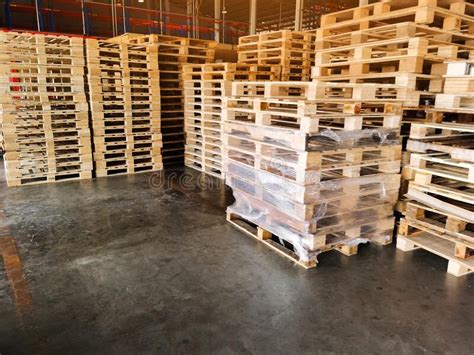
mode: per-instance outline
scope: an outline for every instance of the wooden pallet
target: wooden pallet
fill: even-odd
[[[385,25],[378,24],[376,27],[365,28],[357,31],[344,32],[340,33],[338,32],[333,33],[323,30],[325,29],[318,30],[318,36],[316,40],[316,50],[328,50],[333,49],[366,43],[374,43],[378,41],[382,41],[399,38],[411,38],[418,37],[428,39],[433,43],[439,47],[456,45],[458,48],[457,53],[468,57],[472,50],[472,36],[468,33],[448,31],[435,27],[429,27],[424,25],[420,25],[414,22],[405,21],[397,23]]]
[[[400,112],[402,107],[396,103],[378,100],[359,101],[350,99],[330,100],[308,100],[269,99],[232,97],[224,99],[224,105],[223,115],[226,122],[230,122],[274,128],[279,128],[311,134],[320,132],[327,129],[335,131],[346,130],[359,130],[365,128],[380,128],[388,130],[398,128],[401,120]]]
[[[254,64],[232,63],[212,63],[214,64],[194,65],[190,64],[183,66],[183,82],[204,81],[231,81],[235,80],[244,81],[275,81],[279,80],[281,73],[281,69],[279,65],[262,65]]]
[[[417,179],[420,183],[424,181],[429,182],[433,176],[445,178],[467,183],[474,183],[474,164],[470,162],[459,161],[451,158],[447,153],[437,153],[423,154],[413,153],[411,156],[411,162],[410,164],[412,168],[416,173],[418,177]]]
[[[435,151],[449,154],[452,159],[470,162],[474,162],[474,121],[470,123],[441,122],[441,123],[432,122],[420,123],[412,123],[411,127],[410,138],[407,143],[407,149],[412,152],[421,153],[427,153],[430,151]]]
[[[446,60],[455,60],[474,51],[474,47],[460,43],[452,43],[423,36],[423,28],[419,29],[414,23],[404,23],[390,26],[375,30],[373,35],[369,29],[350,37],[357,43],[342,46],[335,39],[329,38],[327,44],[321,43],[321,46],[329,47],[318,52],[316,56],[316,65],[313,69],[312,74],[313,80],[322,81],[334,81],[358,83],[370,83],[393,84],[398,86],[396,97],[404,102],[406,106],[416,107],[434,101],[436,93],[443,92],[443,75],[446,71]],[[472,44],[472,39],[468,40],[464,38],[467,44]],[[361,37],[367,40],[362,42]],[[321,42],[326,41],[322,37]]]
[[[227,221],[233,225],[234,227],[256,239],[280,255],[290,260],[303,268],[308,269],[316,267],[318,262],[317,257],[320,253],[332,250],[336,250],[347,256],[356,255],[358,250],[358,245],[365,242],[364,237],[360,238],[352,238],[352,236],[344,237],[335,237],[334,241],[317,250],[309,250],[291,243],[296,241],[282,238],[279,229],[270,227],[253,222],[228,209],[227,214]],[[393,220],[388,220],[384,222],[385,224],[385,231],[376,232],[366,236],[372,242],[376,244],[385,245],[391,243],[391,236],[389,224],[393,224]],[[382,221],[379,225],[382,226]],[[374,227],[373,225],[368,227]]]
[[[406,21],[412,22],[430,27],[437,27],[440,23],[442,30],[461,33],[463,28],[468,28],[472,27],[473,19],[473,5],[466,1],[461,1],[454,3],[450,1],[440,0],[433,0],[429,1],[421,0],[405,2],[393,1],[385,1],[332,13],[323,15],[321,19],[321,28],[317,34],[318,38],[336,33],[344,33]]]
[[[234,82],[232,88],[232,95],[237,97],[248,96],[253,96],[262,97],[270,99],[294,99],[298,98],[302,100],[323,100],[344,101],[347,103],[386,101],[396,102],[396,87],[392,85],[374,84],[361,84],[343,83],[321,82]]]
[[[269,210],[280,210],[291,219],[305,221],[303,231],[313,233],[325,228],[336,228],[343,224],[349,224],[353,219],[355,223],[364,218],[373,218],[380,212],[390,214],[398,196],[397,183],[384,189],[380,186],[368,185],[363,189],[359,178],[350,179],[354,185],[351,189],[347,187],[338,193],[323,192],[313,188],[313,193],[319,194],[320,198],[313,201],[303,203],[294,200],[293,196],[289,196],[281,191],[276,191],[257,181],[253,181],[232,172],[227,172],[226,182],[234,191],[238,191],[264,204],[269,204]]]
[[[350,196],[357,196],[377,194],[381,194],[385,192],[398,191],[400,184],[400,175],[396,174],[376,174],[363,176],[349,179],[342,177],[333,177],[315,184],[307,185],[302,185],[284,177],[276,175],[271,172],[256,169],[240,162],[224,159],[223,164],[224,170],[232,176],[236,177],[245,182],[264,188],[270,194],[275,194],[284,198],[300,204],[315,204],[322,200],[327,201],[331,201],[336,200]]]
[[[401,219],[397,239],[397,248],[405,252],[420,248],[437,255],[449,261],[447,272],[458,277],[474,272],[474,260],[472,256],[473,251],[463,246],[460,248],[458,243],[452,241],[448,238],[442,238],[439,233],[416,228],[418,225],[405,219]]]
[[[437,209],[415,201],[409,201],[407,205],[405,216],[406,219],[411,221],[412,224],[417,226],[418,229],[427,230],[432,233],[437,233],[441,237],[452,241],[459,245],[459,251],[463,250],[467,248],[472,249],[474,248],[474,219],[468,220],[464,220],[448,212]],[[466,258],[465,254],[462,258]]]
[[[461,94],[438,94],[436,97],[435,109],[448,109],[453,112],[466,113],[470,114],[474,114],[474,95],[472,94],[465,95]]]
[[[259,139],[261,137],[252,137],[244,133],[234,131],[233,133],[224,133],[222,138],[228,153],[232,152],[237,156],[251,155],[254,154],[266,159],[273,159],[283,164],[298,166],[308,169],[323,169],[324,166],[336,168],[348,164],[349,162],[391,159],[399,161],[401,157],[401,146],[396,142],[381,142],[376,140],[367,142],[358,142],[354,138],[347,142],[347,146],[335,144],[331,147],[325,144],[324,149],[320,149],[319,144],[315,144],[309,143],[307,150],[298,150],[281,144],[277,141],[263,141]]]
[[[318,51],[316,58],[316,64],[317,70],[315,74],[316,78],[320,76],[355,75],[374,73],[399,72],[407,73],[430,74],[443,73],[445,66],[444,61],[450,59],[456,59],[458,56],[458,49],[456,45],[437,47],[433,40],[417,37],[410,37],[400,38],[381,40],[375,42],[358,44]]]
[[[331,129],[330,134],[324,130],[318,133],[307,134],[299,130],[275,126],[257,125],[253,122],[235,121],[225,121],[223,127],[223,132],[227,134],[231,134],[254,140],[259,140],[279,148],[285,148],[300,151],[316,152],[331,151],[339,149],[350,149],[354,147],[359,147],[381,145],[392,145],[400,143],[398,128],[385,128],[381,125],[377,126],[372,123],[382,122],[377,120],[370,121],[361,127],[357,128],[351,134],[349,126],[345,131],[343,125],[338,124],[339,118],[336,117],[331,123],[327,121],[325,129]]]
[[[379,173],[392,173],[397,174],[400,170],[400,160],[396,158],[400,153],[402,147],[380,148],[375,148],[373,151],[362,154],[352,153],[351,151],[336,153],[332,155],[328,152],[326,164],[316,164],[313,166],[301,163],[286,161],[282,159],[258,154],[254,152],[250,152],[243,149],[239,150],[232,147],[225,146],[224,151],[224,155],[225,159],[242,163],[254,168],[272,173],[278,176],[281,176],[304,185],[317,183],[325,178],[346,177],[354,177],[366,175],[371,175]]]

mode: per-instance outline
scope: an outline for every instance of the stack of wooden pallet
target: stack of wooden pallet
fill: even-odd
[[[434,95],[442,91],[442,76],[446,71],[445,61],[474,55],[474,16],[474,6],[461,0],[455,2],[440,0],[413,0],[411,1],[382,1],[369,5],[322,16],[321,27],[317,32],[316,47],[316,65],[312,74],[314,80],[337,81],[359,83],[369,82],[392,83],[399,86],[399,99],[403,100],[405,106],[414,107],[434,102]]]
[[[9,186],[77,179],[90,179],[92,175],[92,161],[88,115],[88,108],[84,86],[84,73],[83,38],[75,37],[25,33],[4,32],[0,34],[0,96],[1,122],[4,139],[6,178]]]
[[[375,83],[394,84],[398,86],[397,97],[404,102],[404,118],[402,122],[402,135],[405,143],[408,137],[411,123],[423,121],[426,108],[432,107],[436,94],[442,92],[443,84],[443,76],[446,72],[445,61],[472,57],[474,53],[474,6],[466,1],[420,0],[394,1],[390,0],[377,2],[369,5],[325,15],[321,18],[321,28],[317,30],[315,67],[312,73],[313,80],[321,81],[361,83]],[[408,164],[409,154],[404,154],[403,163]],[[402,183],[402,191],[406,193],[407,181]],[[403,211],[403,203],[399,207]]]
[[[280,66],[275,65],[242,64],[228,63],[218,63],[214,64],[188,65],[183,66],[183,73],[185,104],[185,129],[186,135],[185,158],[185,165],[223,179],[222,162],[222,114],[224,98],[231,94],[231,85],[233,81],[277,81],[280,76]]]
[[[127,34],[111,39],[118,42],[126,43],[147,44],[158,45],[158,62],[160,74],[161,116],[162,122],[161,126],[163,138],[163,147],[162,151],[164,163],[182,162],[184,158],[184,146],[185,142],[184,125],[184,98],[182,78],[182,66],[187,63],[198,64],[213,63],[214,61],[216,42],[212,41],[161,35],[150,35]]]
[[[310,80],[311,68],[314,63],[314,48],[315,32],[302,32],[285,30],[270,32],[240,37],[238,47],[238,62],[241,63],[267,65],[281,65],[281,81],[306,81]]]
[[[412,152],[409,171],[411,175],[407,196],[410,200],[406,204],[405,218],[401,220],[397,247],[405,251],[419,247],[441,256],[449,261],[448,272],[457,276],[463,275],[474,271],[474,62],[449,62],[443,94],[437,94],[435,108],[427,111],[426,123],[412,123],[407,149]]]
[[[401,117],[401,104],[393,99],[394,89],[393,85],[286,82],[233,82],[232,96],[225,100],[224,168],[227,183],[233,190],[237,202],[228,209],[228,220],[245,231],[252,226],[257,228],[256,237],[306,267],[316,266],[316,255],[327,250],[336,249],[348,255],[356,253],[359,243],[370,241],[386,244],[391,242],[394,226],[393,207],[398,197],[401,150],[399,128]],[[282,243],[274,243],[275,238]]]
[[[88,71],[87,75],[88,79],[89,97],[92,114],[92,120],[94,140],[94,156],[97,177],[119,174],[128,174],[162,169],[162,159],[161,152],[162,142],[160,130],[160,108],[159,77],[157,51],[157,46],[117,43],[93,39],[86,39],[86,45]]]

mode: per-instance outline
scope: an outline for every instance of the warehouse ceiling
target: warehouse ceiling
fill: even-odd
[[[295,10],[295,4],[296,0],[257,0],[257,25],[260,30],[284,28],[290,28],[294,26]],[[346,8],[354,7],[358,5],[358,0],[342,0],[338,1],[316,0],[304,0],[304,23],[306,28],[314,28],[317,24],[320,15],[326,13],[337,11]],[[225,20],[230,21],[244,22],[249,23],[250,0],[221,0],[222,3],[221,8],[226,11],[225,16]],[[206,17],[214,17],[214,0],[193,0],[196,2],[201,1],[199,15]],[[178,8],[184,13],[186,12],[186,0],[171,0],[173,7]]]

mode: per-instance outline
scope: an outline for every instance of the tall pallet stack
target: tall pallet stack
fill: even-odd
[[[92,175],[92,160],[90,138],[90,131],[88,123],[88,108],[84,86],[84,70],[83,39],[78,37],[9,32],[2,32],[0,36],[0,90],[1,122],[3,134],[5,154],[6,179],[9,186],[77,179],[90,179]]]
[[[397,246],[400,250],[408,251],[419,247],[436,254],[448,260],[448,273],[458,276],[474,272],[474,62],[458,62],[449,62],[443,93],[437,95],[435,108],[427,111],[427,122],[412,124],[407,149],[411,151],[410,170],[413,175],[413,180],[409,182],[408,199],[405,215],[400,224]]]
[[[402,128],[402,134],[406,143],[411,123],[423,121],[425,117],[425,109],[433,106],[436,94],[442,92],[443,84],[443,76],[446,72],[446,60],[466,59],[474,56],[474,5],[467,1],[423,0],[393,1],[389,0],[322,16],[321,28],[317,30],[315,67],[312,74],[312,80],[338,82],[394,84],[398,86],[397,98],[404,101],[404,116]],[[404,163],[408,163],[410,154],[404,154]],[[406,192],[407,180],[402,185],[402,193]],[[405,208],[402,202],[399,209]]]
[[[367,84],[265,82],[233,83],[233,95],[226,100],[224,113],[226,132],[224,136],[224,168],[227,183],[233,190],[236,201],[227,211],[229,221],[239,228],[250,233],[269,246],[305,267],[315,267],[317,255],[325,251],[335,249],[349,255],[356,253],[358,244],[369,241],[384,244],[391,243],[394,226],[393,207],[398,197],[401,150],[399,128],[401,117],[401,106],[394,98],[394,86]]]
[[[273,65],[281,65],[281,81],[309,81],[311,74],[311,68],[314,64],[315,32],[306,32],[286,30],[269,32],[240,37],[237,49],[238,53],[238,62],[246,64]]]
[[[161,118],[162,123],[163,147],[162,151],[164,164],[169,163],[182,162],[184,158],[184,147],[185,143],[184,124],[184,97],[182,77],[182,66],[187,63],[192,64],[198,64],[213,63],[214,61],[216,42],[212,41],[161,35],[150,35],[126,34],[112,39],[115,41],[129,43],[158,45],[158,63],[160,71]]]
[[[161,170],[163,166],[161,153],[162,141],[160,129],[160,100],[157,46],[152,46],[121,43],[92,39],[86,39],[86,46],[88,70],[87,74],[94,140],[94,157],[97,177]]]
[[[222,167],[222,115],[224,98],[230,95],[232,82],[237,81],[277,81],[280,76],[280,66],[276,65],[243,64],[227,63],[214,63],[216,64],[184,65],[183,70],[185,105],[185,129],[186,135],[185,158],[185,165],[192,168],[220,178],[224,178]]]

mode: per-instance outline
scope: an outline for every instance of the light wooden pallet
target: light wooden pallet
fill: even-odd
[[[386,37],[386,32],[379,33],[376,40],[343,46],[331,45],[333,40],[329,40],[328,49],[320,50],[316,56],[316,65],[312,70],[312,80],[325,81],[329,80],[358,83],[367,83],[374,82],[398,85],[397,98],[403,101],[405,105],[414,107],[422,104],[427,101],[434,101],[435,93],[443,92],[443,75],[446,71],[445,60],[453,60],[474,50],[474,47],[423,37],[421,33],[405,29],[407,33],[393,38]],[[472,39],[465,42],[472,43]],[[411,24],[416,29],[415,25]]]
[[[358,7],[329,14],[323,15],[321,19],[321,27],[316,36],[321,37],[336,33],[344,33],[396,23],[404,21],[408,21],[423,25],[436,27],[441,23],[441,28],[446,31],[461,32],[463,28],[469,28],[473,24],[474,7],[470,2],[466,1],[455,2],[443,0],[433,0],[429,1],[421,0],[402,2],[393,0],[389,1],[377,2],[369,5]]]
[[[435,27],[429,27],[424,25],[420,25],[414,22],[405,21],[392,24],[384,25],[380,25],[355,31],[339,33],[337,32],[333,34],[322,30],[318,30],[318,37],[316,41],[316,50],[327,50],[366,43],[374,43],[380,41],[385,41],[391,39],[410,37],[409,38],[419,37],[428,39],[433,43],[440,47],[456,45],[458,48],[458,54],[468,55],[472,50],[472,34],[462,32],[448,31]]]
[[[407,149],[412,152],[421,153],[426,153],[430,151],[436,151],[450,154],[451,158],[469,162],[474,162],[474,121],[464,123],[448,122],[436,122],[412,123],[411,127],[410,138],[407,144]]]
[[[462,219],[445,211],[419,203],[415,201],[411,201],[407,203],[407,208],[404,217],[419,229],[426,230],[443,238],[456,243],[457,255],[464,259],[469,256],[467,249],[474,249],[474,220],[468,220]],[[465,202],[464,206],[469,205]]]
[[[301,204],[316,204],[325,201],[329,202],[352,196],[358,196],[378,194],[383,194],[387,192],[398,191],[400,184],[400,175],[396,174],[375,174],[350,178],[333,176],[321,182],[309,185],[302,185],[285,177],[276,175],[272,172],[256,169],[240,162],[224,159],[223,164],[224,169],[229,175],[234,176],[245,182],[264,189],[271,195],[277,195],[290,201]]]
[[[339,149],[349,149],[357,146],[361,147],[366,146],[400,144],[398,130],[396,127],[390,128],[384,128],[381,125],[377,126],[371,122],[381,123],[380,120],[369,121],[368,127],[363,125],[355,127],[356,132],[350,133],[351,128],[337,127],[334,121],[339,121],[337,116],[333,122],[327,120],[326,127],[331,129],[330,135],[324,129],[322,132],[307,134],[302,131],[285,127],[257,125],[253,122],[235,121],[225,121],[223,125],[223,133],[240,136],[248,139],[261,141],[278,148],[285,148],[299,151],[316,152],[331,151]]]
[[[327,103],[330,100],[349,103],[354,102],[387,101],[396,102],[396,91],[397,87],[393,85],[375,84],[361,84],[329,82],[234,82],[232,88],[232,96],[243,97],[262,97],[270,99],[293,99],[298,98],[302,100],[320,100],[324,99]]]
[[[267,171],[304,185],[314,184],[328,178],[334,178],[353,177],[383,173],[391,173],[398,174],[400,170],[400,159],[396,157],[401,153],[401,147],[379,148],[368,152],[364,155],[356,154],[349,152],[332,155],[328,154],[326,164],[313,168],[306,165],[300,164],[269,156],[258,155],[253,151],[240,150],[230,147],[225,146],[224,151],[224,159],[242,163],[259,170]]]
[[[235,227],[246,234],[256,239],[280,255],[290,260],[296,264],[306,269],[317,267],[317,257],[320,253],[332,250],[336,250],[347,256],[349,256],[357,254],[359,244],[364,243],[364,238],[376,244],[383,245],[391,244],[391,236],[393,232],[393,219],[389,219],[375,223],[371,223],[364,226],[372,232],[362,235],[362,239],[355,236],[357,227],[354,230],[354,234],[349,230],[345,232],[349,235],[341,235],[333,234],[331,240],[326,245],[316,250],[309,250],[299,246],[297,248],[294,240],[286,240],[281,237],[281,230],[277,227],[270,227],[264,224],[259,224],[252,221],[245,217],[233,212],[232,209],[227,209],[227,220]],[[360,237],[360,229],[357,235]]]
[[[453,112],[466,113],[470,114],[474,114],[474,94],[438,94],[436,97],[435,109],[448,109]]]
[[[378,215],[378,210],[383,213],[392,213],[393,206],[396,202],[398,197],[397,184],[387,185],[387,189],[375,185],[365,188],[358,188],[359,178],[348,179],[354,182],[353,188],[346,188],[340,193],[328,193],[324,194],[315,187],[313,193],[319,193],[320,197],[313,202],[303,203],[294,200],[293,196],[272,189],[268,189],[266,184],[251,180],[228,171],[225,182],[234,190],[249,196],[260,203],[270,211],[280,211],[288,217],[285,223],[291,221],[298,226],[299,230],[306,233],[313,233],[329,229],[340,228],[342,225],[356,223],[360,220],[374,218]]]
[[[416,224],[404,219],[401,219],[397,239],[397,248],[405,252],[420,248],[448,260],[448,265],[447,272],[455,276],[462,276],[474,272],[474,259],[471,257],[463,258],[458,256],[466,256],[466,253],[472,253],[472,250],[462,247],[461,249],[457,248],[457,244],[447,238],[442,238],[439,233],[422,229],[418,229]]]
[[[390,103],[386,101],[374,100],[359,101],[350,99],[330,100],[300,100],[247,98],[241,97],[236,98],[232,97],[224,100],[225,104],[223,113],[224,119],[228,122],[241,123],[245,125],[252,125],[279,128],[313,134],[328,129],[336,132],[342,130],[359,130],[363,128],[382,128],[389,129],[399,127],[401,119],[400,112],[402,107],[396,103]]]
[[[469,114],[454,112],[449,109],[435,109],[429,108],[419,119],[409,122],[411,126],[409,133],[409,138],[406,142],[405,163],[404,161],[401,195],[402,199],[409,189],[409,183],[412,184],[412,190],[415,189],[414,182],[409,182],[415,179],[417,168],[421,166],[416,161],[413,162],[415,169],[409,163],[411,157],[415,152],[414,159],[416,160],[419,155],[436,152],[445,154],[455,161],[462,161],[466,163],[470,163],[474,162],[473,141],[474,132],[472,128],[473,124],[473,116]],[[444,191],[447,196],[458,196],[465,195],[469,189],[466,182],[452,181],[447,177],[439,178],[438,176],[435,187],[435,182],[426,180],[421,186],[419,182],[416,186],[419,190],[423,184],[425,192],[432,193],[432,190],[436,192]],[[399,204],[403,213],[406,202]],[[451,172],[459,168],[450,168]],[[423,166],[424,159],[420,164]],[[430,161],[428,166],[433,165]],[[420,177],[418,181],[423,181]],[[460,189],[465,189],[464,193]]]

